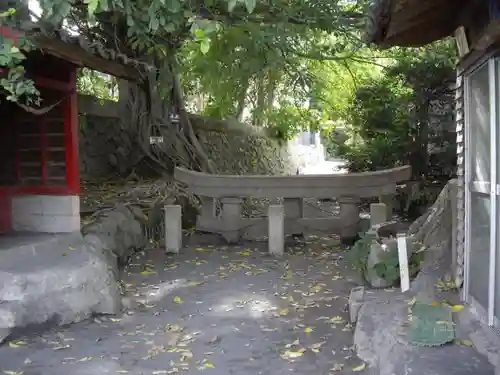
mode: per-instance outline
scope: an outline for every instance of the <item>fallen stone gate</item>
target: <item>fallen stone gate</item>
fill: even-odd
[[[182,168],[175,168],[175,179],[187,185],[190,192],[200,197],[202,207],[197,219],[196,230],[220,234],[229,242],[237,242],[240,238],[253,239],[260,238],[276,232],[277,247],[283,246],[278,243],[286,234],[301,234],[313,231],[327,231],[333,234],[339,234],[344,241],[356,237],[360,229],[360,198],[378,197],[392,213],[393,197],[396,192],[397,183],[409,180],[411,176],[411,167],[405,166],[380,171],[331,175],[263,176],[215,175],[192,171]],[[317,217],[305,217],[303,210],[303,198],[325,199],[335,197],[340,207],[339,216]],[[243,198],[268,198],[275,201],[283,198],[283,203],[269,206],[268,217],[248,218],[241,217]],[[220,201],[222,207],[219,214],[216,209],[216,201]]]

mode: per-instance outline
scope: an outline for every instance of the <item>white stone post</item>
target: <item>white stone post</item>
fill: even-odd
[[[371,227],[387,222],[387,208],[385,204],[381,203],[374,203],[370,204],[370,225]]]
[[[359,207],[360,199],[357,197],[339,197],[338,202],[340,207],[340,211],[339,215],[341,224],[341,232],[340,236],[343,243],[347,243],[355,239],[358,235],[360,218],[359,214],[360,212]]]
[[[397,239],[398,255],[399,261],[400,275],[401,291],[404,292],[408,291],[410,288],[410,280],[409,271],[408,258],[407,239],[405,233],[397,233]]]
[[[393,212],[395,204],[395,199],[394,195],[388,194],[387,195],[383,195],[379,196],[379,203],[382,203],[386,205],[387,215],[387,220],[391,220],[393,215]]]
[[[241,212],[241,204],[242,202],[240,198],[221,198],[222,206],[222,218],[224,229],[222,234],[225,239],[230,243],[237,243],[240,238]]]
[[[283,205],[270,205],[268,208],[268,245],[270,254],[280,256],[284,254],[284,245],[285,241],[284,222],[285,211]]]
[[[167,253],[179,253],[182,246],[182,209],[180,205],[167,205],[164,207],[165,213],[165,247]]]

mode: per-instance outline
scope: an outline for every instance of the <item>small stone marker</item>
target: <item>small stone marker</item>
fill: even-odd
[[[284,254],[284,243],[285,239],[284,226],[284,205],[270,205],[268,208],[268,245],[270,254],[280,256]]]
[[[397,236],[398,255],[399,259],[400,272],[401,288],[402,292],[406,292],[410,287],[409,272],[407,249],[407,244],[406,235],[402,233],[398,233]]]
[[[179,253],[182,246],[182,209],[180,205],[167,205],[164,207],[165,211],[165,248],[167,253]]]

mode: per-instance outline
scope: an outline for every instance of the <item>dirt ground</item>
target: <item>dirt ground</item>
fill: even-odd
[[[149,251],[133,260],[124,276],[124,312],[122,316],[104,317],[54,330],[43,335],[16,340],[0,347],[0,370],[7,375],[88,375],[113,374],[155,375],[166,374],[274,374],[339,374],[362,373],[365,365],[353,354],[352,344],[353,327],[348,323],[347,302],[350,289],[355,285],[353,271],[346,265],[337,239],[329,237],[309,237],[303,242],[291,242],[284,257],[276,258],[268,256],[266,243],[250,242],[239,246],[203,245],[214,241],[193,238],[190,245],[177,255],[166,255],[160,250]]]

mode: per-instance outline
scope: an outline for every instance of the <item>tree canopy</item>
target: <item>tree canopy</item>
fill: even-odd
[[[408,147],[419,139],[420,154],[427,143],[422,108],[448,92],[450,76],[453,72],[455,52],[453,45],[446,41],[420,49],[397,49],[378,51],[364,44],[365,15],[369,0],[228,0],[41,0],[42,15],[34,24],[46,30],[63,30],[81,35],[90,41],[148,63],[156,68],[137,85],[120,86],[120,100],[135,100],[143,114],[126,114],[123,121],[133,122],[140,137],[163,132],[172,133],[170,114],[179,112],[181,125],[179,136],[184,144],[189,144],[183,157],[195,168],[211,170],[210,163],[192,127],[195,122],[223,119],[265,130],[269,135],[286,141],[303,129],[320,129],[330,152],[351,160],[355,169],[375,169],[409,161]],[[24,78],[22,66],[25,51],[37,47],[27,39],[16,45],[1,36],[0,65],[9,67],[9,74],[0,81],[0,85],[9,100],[36,106],[36,86]],[[87,72],[79,79],[79,89],[88,93],[91,87],[101,87],[94,93],[106,99],[115,81],[103,81],[102,76]],[[21,23],[26,20],[26,2],[16,2],[16,7],[0,12],[0,23],[24,29]],[[150,157],[160,160],[149,152]]]

